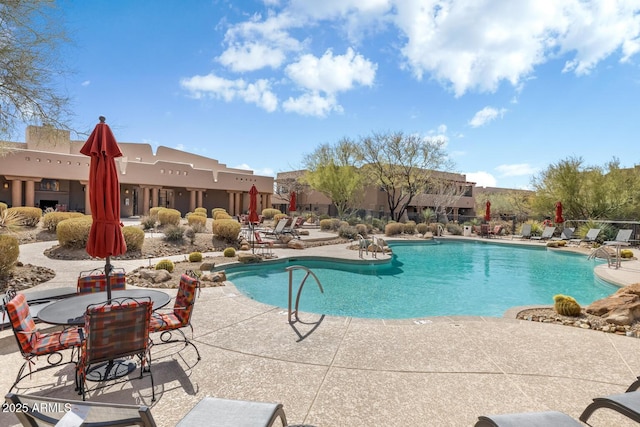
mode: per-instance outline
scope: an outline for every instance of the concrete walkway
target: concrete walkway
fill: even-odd
[[[159,426],[172,426],[204,396],[276,402],[283,403],[290,424],[319,426],[473,426],[478,415],[511,412],[559,410],[577,418],[593,397],[622,392],[640,373],[640,341],[633,338],[581,329],[502,318],[466,317],[444,317],[388,321],[301,314],[302,321],[289,326],[285,310],[256,302],[241,295],[230,282],[224,287],[203,289],[196,303],[193,319],[196,343],[203,358],[198,362],[193,348],[178,346],[157,346],[153,348],[153,369],[157,400],[152,404],[149,378],[135,380],[111,386],[90,395],[92,401],[148,404]],[[55,241],[21,246],[21,261],[52,268],[57,272],[56,278],[38,287],[74,286],[79,271],[103,266],[105,261],[54,261],[41,253]],[[34,375],[18,384],[18,392],[49,395],[61,398],[78,399],[73,389],[73,367],[69,365]],[[22,361],[11,331],[0,331],[0,389],[8,390]],[[346,250],[346,244],[307,249],[303,251],[277,250],[278,257],[306,255],[357,258],[357,251]],[[622,285],[639,281],[640,261],[623,262],[621,269],[607,269],[606,273]],[[635,424],[609,410],[598,410],[592,418],[592,426],[630,426]],[[128,271],[149,262],[142,260],[116,262]],[[0,426],[16,425],[16,419],[10,414],[0,412]],[[506,239],[495,239],[495,243],[517,243]]]

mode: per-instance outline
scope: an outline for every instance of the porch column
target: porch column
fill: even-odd
[[[228,192],[228,210],[230,214],[231,215],[235,214],[233,213],[235,204],[235,193],[232,192]]]
[[[159,190],[157,187],[153,187],[152,189],[151,187],[151,199],[152,207],[158,207],[159,200]]]
[[[15,180],[12,180],[11,192],[12,196],[12,202],[11,202],[13,207],[18,207],[22,206],[22,181],[17,179],[13,179]]]
[[[25,206],[32,207],[36,206],[35,205],[35,184],[33,180],[28,180],[26,181],[25,182]]]
[[[197,191],[195,190],[189,190],[190,196],[190,211],[193,212],[195,211],[196,207],[200,207],[196,205],[196,195]]]
[[[143,187],[142,190],[143,195],[142,196],[142,209],[143,215],[148,215],[149,213],[150,208],[149,204],[150,196],[150,192],[148,187]]]
[[[203,207],[203,195],[204,191],[202,190],[197,190],[196,194],[197,200],[197,207]]]

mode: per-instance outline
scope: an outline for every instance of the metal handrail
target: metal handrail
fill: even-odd
[[[306,267],[298,265],[294,265],[286,268],[289,273],[289,278],[288,311],[288,319],[289,323],[293,323],[292,319],[292,315],[295,315],[296,320],[299,320],[298,315],[299,302],[302,289],[309,275],[313,276],[320,289],[321,293],[325,293],[319,280],[315,274],[311,270]],[[293,270],[302,270],[306,271],[306,274],[302,280],[299,287],[297,292],[295,304],[295,308],[292,310],[292,300],[293,294],[292,290],[293,278]]]

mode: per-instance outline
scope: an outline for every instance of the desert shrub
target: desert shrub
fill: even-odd
[[[330,219],[332,218],[327,214],[323,214],[319,216],[319,220]]]
[[[92,223],[92,217],[89,215],[83,215],[82,217],[70,218],[59,222],[56,228],[56,234],[61,247],[73,249],[86,247]]]
[[[317,215],[313,213],[306,213],[305,216],[305,222],[311,224],[315,223],[315,222],[317,219]]]
[[[219,238],[224,240],[228,242],[233,242],[237,241],[241,228],[241,224],[233,219],[220,219],[213,222],[213,234]]]
[[[0,202],[0,214],[9,207],[8,206],[6,203]]]
[[[191,245],[192,244],[193,245],[195,241],[196,233],[196,231],[194,227],[190,227],[186,229],[184,233],[184,236],[189,239]]]
[[[385,235],[388,236],[392,236],[402,234],[404,228],[403,224],[394,222],[389,222],[385,227]]]
[[[266,208],[262,210],[262,216],[266,219],[273,219],[275,215],[283,213],[278,209],[268,208]]]
[[[231,215],[230,215],[225,211],[218,211],[214,213],[213,219],[216,220],[223,220],[232,219]]]
[[[379,230],[383,230],[385,226],[385,222],[382,220],[378,218],[372,218],[372,226],[377,229]]]
[[[422,234],[424,234],[423,235],[429,231],[429,225],[425,223],[420,223],[416,225],[416,229],[417,233]]]
[[[173,209],[168,208],[164,208],[159,210],[158,215],[158,220],[161,225],[179,225],[181,217],[180,211]]]
[[[203,258],[202,253],[197,251],[189,254],[188,258],[189,262],[201,262]]]
[[[633,251],[629,249],[621,249],[620,254],[621,257],[624,258],[633,258]]]
[[[226,257],[234,257],[236,254],[236,252],[234,248],[232,247],[227,247],[223,252],[223,256]]]
[[[157,214],[156,217],[150,216],[143,216],[141,219],[141,224],[144,230],[147,230],[152,229],[156,226],[157,220]]]
[[[457,235],[462,235],[463,233],[463,227],[458,224],[453,223],[449,223],[446,225],[446,229],[450,234]]]
[[[332,230],[332,220],[330,219],[323,219],[321,220],[320,221],[320,229],[325,231]]]
[[[197,207],[196,209],[195,207],[194,213],[204,215],[205,219],[207,216],[207,209],[202,207]]]
[[[149,211],[149,216],[157,221],[158,219],[158,214],[161,209],[165,209],[162,207],[151,207]]]
[[[288,216],[288,215],[280,213],[276,214],[275,214],[273,218],[274,223],[276,223],[277,224],[281,219],[289,217]]]
[[[171,242],[182,242],[184,235],[185,229],[178,225],[169,225],[163,230],[164,236],[164,240]]]
[[[78,212],[59,212],[53,211],[55,212],[46,213],[43,218],[43,227],[51,232],[55,232],[58,223],[63,220],[75,217],[81,217],[85,215]]]
[[[219,208],[213,208],[211,211],[211,217],[214,218],[217,211],[218,212],[226,212],[226,209],[218,207]]]
[[[41,209],[36,207],[14,207],[6,209],[9,212],[14,212],[23,218],[22,225],[28,227],[33,227],[37,226],[41,219],[43,213]]]
[[[407,221],[407,222],[403,224],[403,231],[405,234],[409,234],[411,235],[415,234],[416,230],[416,225],[415,221]]]
[[[348,225],[346,222],[344,226],[343,224],[338,230],[338,235],[341,237],[349,239],[356,239],[358,234],[358,231],[356,227]]]
[[[561,295],[554,295],[554,307],[557,313],[561,315],[570,316],[574,317],[579,316],[581,312],[581,308],[578,302],[573,298],[569,296]]]
[[[0,258],[0,278],[4,278],[8,276],[16,264],[19,254],[19,244],[17,238],[7,235],[0,235],[0,254],[3,254]]]
[[[203,216],[199,214],[193,213],[195,214],[190,215],[187,220],[189,226],[194,226],[194,224],[198,224],[203,228],[205,228],[207,219],[206,216]]]
[[[174,262],[168,259],[163,259],[158,262],[155,266],[155,270],[165,270],[169,272],[170,273],[172,273],[175,267]]]
[[[145,236],[143,230],[136,226],[126,226],[122,228],[122,231],[127,248],[127,252],[137,251],[141,250],[143,245]]]
[[[191,224],[190,227],[196,233],[202,233],[206,232],[206,223],[195,222]]]
[[[360,218],[356,216],[351,216],[347,218],[346,221],[350,226],[354,226],[359,223],[361,222],[361,218]]]
[[[369,232],[368,224],[359,224],[355,225],[357,232],[357,233],[363,236],[364,237],[366,237]]]
[[[336,219],[335,221],[334,219],[334,225],[333,225],[335,230],[339,230],[341,227],[345,226],[349,226],[350,224],[346,221]]]

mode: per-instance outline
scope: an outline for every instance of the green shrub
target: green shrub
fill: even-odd
[[[155,270],[165,270],[172,274],[173,271],[175,266],[173,262],[174,261],[172,261],[168,259],[163,259],[158,262],[155,266]]]
[[[206,227],[206,223],[207,219],[206,216],[203,216],[199,214],[194,213],[187,218],[188,225],[193,227],[195,223],[196,224],[199,224],[203,229]]]
[[[196,234],[196,230],[192,227],[188,227],[184,232],[184,236],[189,239],[191,245],[192,244],[193,245],[195,241]]]
[[[405,234],[409,234],[411,235],[415,234],[416,230],[416,225],[415,221],[407,221],[407,222],[403,224],[403,231]]]
[[[223,256],[226,257],[234,257],[236,254],[236,252],[234,248],[232,247],[227,247],[223,252]]]
[[[463,233],[463,227],[458,224],[450,223],[449,222],[446,226],[447,231],[451,234],[456,235],[462,235]]]
[[[178,225],[169,225],[163,230],[164,236],[164,240],[171,242],[181,242],[183,241],[185,229]]]
[[[372,226],[377,229],[382,231],[383,230],[385,226],[385,222],[382,220],[378,218],[372,218]]]
[[[22,217],[22,225],[29,227],[33,227],[37,226],[41,219],[44,212],[39,208],[35,207],[13,207],[6,210],[9,212],[14,212]]]
[[[557,313],[561,315],[570,316],[574,317],[579,316],[581,312],[581,308],[577,301],[573,298],[569,296],[561,295],[554,295],[554,307]]]
[[[157,214],[156,217],[150,216],[143,216],[141,219],[141,224],[144,230],[147,230],[155,228],[157,221]]]
[[[0,278],[4,278],[8,277],[10,273],[15,266],[19,255],[19,244],[17,238],[7,235],[0,235],[0,254],[3,254],[0,257]]]
[[[319,216],[319,220],[327,219],[331,219],[331,217],[327,214],[322,214]]]
[[[217,207],[219,208],[213,208],[211,211],[212,215],[210,216],[213,218],[215,217],[215,213],[220,211],[222,212],[226,212],[226,209]]]
[[[323,219],[321,220],[320,221],[320,229],[326,231],[332,230],[332,220],[330,219]]]
[[[202,207],[197,207],[194,211],[195,214],[199,214],[204,215],[205,219],[207,216],[207,209]]]
[[[424,234],[423,235],[429,231],[429,225],[425,223],[420,223],[416,225],[416,229],[417,233],[422,234]]]
[[[354,226],[356,227],[357,233],[364,237],[366,237],[369,231],[368,224],[358,224]]]
[[[339,236],[344,238],[351,239],[356,239],[358,234],[358,231],[356,227],[348,225],[348,223],[345,224],[347,225],[343,225],[339,228],[338,233]]]
[[[232,217],[225,211],[216,211],[213,215],[214,222],[216,220],[221,220],[232,219]]]
[[[400,223],[393,222],[389,222],[385,227],[385,235],[388,236],[392,236],[402,234],[402,233],[404,229],[404,225]]]
[[[220,219],[214,221],[212,226],[213,228],[213,234],[219,238],[224,240],[228,242],[233,242],[237,241],[241,229],[241,225],[239,222],[232,219]]]
[[[624,258],[633,258],[633,251],[629,249],[621,249],[620,254],[621,257]]]
[[[176,226],[180,224],[181,215],[180,211],[175,209],[163,208],[158,211],[158,220],[161,225],[176,225]]]
[[[0,214],[9,207],[8,206],[6,203],[0,202]]]
[[[149,211],[149,216],[155,220],[156,222],[158,219],[158,214],[161,209],[165,209],[162,207],[151,207]]]
[[[262,216],[266,219],[272,219],[276,216],[275,215],[283,213],[280,210],[271,208],[266,208],[262,210]]]
[[[189,262],[201,262],[203,258],[202,253],[197,251],[189,254],[188,258]]]
[[[78,248],[82,248],[86,247],[92,223],[92,217],[89,215],[83,215],[82,217],[70,218],[59,222],[56,228],[56,233],[60,246],[71,249]]]
[[[122,228],[122,231],[127,248],[127,252],[141,251],[144,242],[145,236],[143,230],[136,226],[126,226]]]
[[[46,213],[43,218],[43,227],[51,232],[55,232],[58,223],[63,220],[75,217],[81,217],[85,215],[78,212],[61,212],[53,211],[55,212]]]

